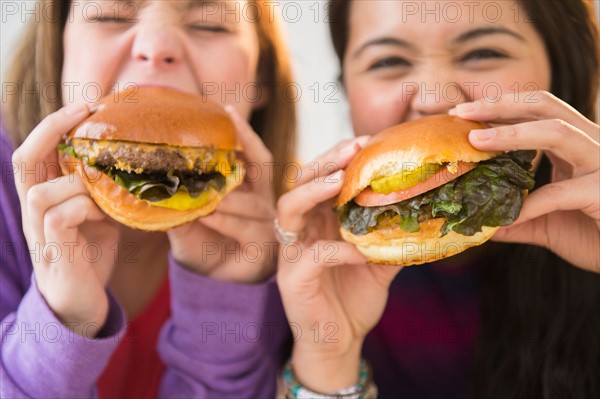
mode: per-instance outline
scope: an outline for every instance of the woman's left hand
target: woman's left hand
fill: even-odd
[[[246,176],[243,184],[225,196],[213,214],[200,218],[195,222],[168,231],[172,254],[175,260],[195,271],[214,279],[233,282],[252,283],[263,281],[275,271],[278,248],[274,235],[273,222],[275,215],[275,197],[272,185],[272,155],[260,138],[243,118],[230,107],[226,107],[236,127],[238,138],[244,150],[242,155],[248,170],[252,169],[252,176]]]
[[[600,273],[600,152],[600,126],[587,119],[570,106],[549,93],[541,92],[518,93],[518,100],[513,94],[504,96],[497,102],[492,103],[481,100],[459,105],[452,113],[462,118],[504,125],[488,129],[472,131],[470,135],[471,144],[479,149],[509,151],[523,149],[534,149],[543,150],[553,165],[551,183],[532,191],[525,200],[518,220],[510,226],[501,228],[493,238],[498,241],[528,243],[545,247],[572,264],[583,269]]]

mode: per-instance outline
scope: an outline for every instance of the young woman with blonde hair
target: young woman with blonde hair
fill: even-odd
[[[0,382],[1,397],[193,397],[272,397],[284,322],[273,279],[276,253],[272,227],[275,198],[284,191],[282,169],[291,159],[294,148],[295,104],[280,90],[291,83],[290,66],[275,22],[263,2],[250,0],[237,2],[165,1],[97,2],[37,1],[38,15],[31,18],[5,81],[5,96],[1,156],[3,171],[15,170],[2,176],[0,231],[3,243],[0,284],[2,331]],[[80,179],[56,174],[56,147],[65,133],[89,115],[90,86],[106,95],[129,84],[167,87],[230,103],[229,113],[235,124],[246,161],[262,168],[262,177],[245,181],[241,188],[228,195],[214,214],[165,233],[140,233],[109,220],[91,200]],[[102,254],[92,260],[81,250],[92,244]],[[209,256],[202,251],[207,243],[219,248]],[[245,254],[249,242],[257,253]],[[49,256],[54,249],[66,256]]]

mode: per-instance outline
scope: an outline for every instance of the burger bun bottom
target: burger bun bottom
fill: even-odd
[[[438,218],[423,222],[419,225],[420,231],[416,233],[408,233],[396,226],[376,230],[364,235],[355,235],[342,227],[340,231],[343,239],[355,245],[359,251],[373,263],[400,266],[416,265],[435,261],[453,256],[471,247],[482,244],[495,234],[499,227],[491,227],[483,226],[482,231],[471,236],[467,236],[451,231],[442,237],[440,231],[445,219]]]

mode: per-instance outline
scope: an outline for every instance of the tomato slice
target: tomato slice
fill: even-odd
[[[418,183],[415,185],[406,189],[396,191],[389,194],[382,194],[374,192],[369,186],[353,199],[359,205],[365,207],[383,206],[403,201],[421,194],[443,185],[471,170],[477,166],[477,163],[465,162],[458,161],[456,165],[456,173],[452,173],[448,167],[443,167],[426,181]]]

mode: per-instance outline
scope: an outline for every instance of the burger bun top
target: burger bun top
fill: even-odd
[[[479,123],[448,115],[436,115],[408,122],[391,127],[373,136],[364,148],[358,153],[345,170],[345,180],[340,194],[336,203],[338,207],[344,205],[370,185],[371,181],[380,177],[389,176],[400,173],[411,165],[413,169],[421,165],[431,163],[439,164],[459,161],[468,162],[478,162],[492,158],[500,154],[500,152],[481,151],[476,149],[469,143],[468,137],[470,130],[487,128]]]
[[[219,104],[204,97],[163,88],[139,87],[135,86],[107,96],[94,105],[96,111],[89,117],[69,132],[68,138],[123,141],[191,147],[206,147],[215,149],[236,150],[236,130],[225,109]]]

